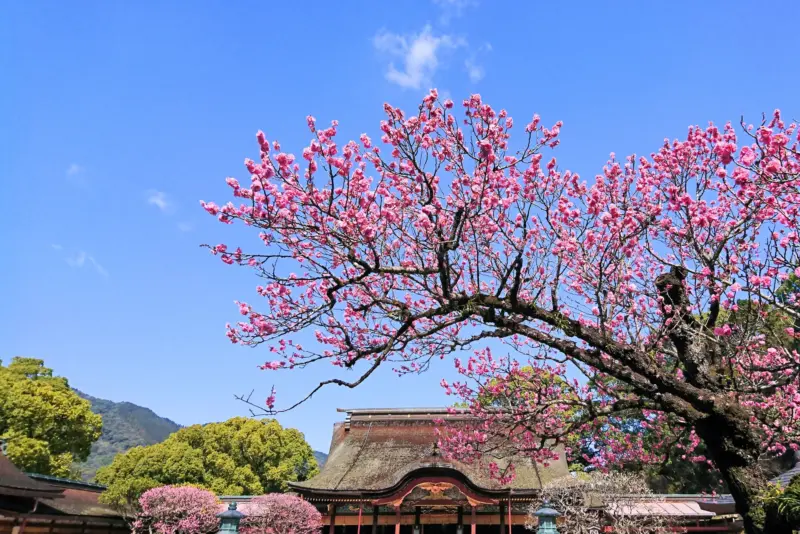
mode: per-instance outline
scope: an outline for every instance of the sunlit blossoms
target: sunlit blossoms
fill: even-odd
[[[378,142],[363,134],[358,142],[337,143],[337,122],[325,129],[309,116],[311,140],[296,158],[258,132],[259,158],[245,161],[249,179],[228,181],[237,203],[203,203],[204,209],[224,223],[242,222],[256,230],[261,246],[249,252],[222,243],[208,248],[224,262],[253,268],[262,280],[256,301],[237,304],[243,319],[227,329],[232,342],[249,345],[268,344],[274,355],[264,369],[291,369],[320,361],[363,371],[353,380],[334,378],[320,383],[355,387],[386,361],[401,373],[423,371],[435,360],[469,348],[457,365],[464,380],[444,386],[477,415],[475,426],[443,429],[442,448],[450,455],[472,460],[485,448],[525,453],[546,462],[554,443],[565,443],[572,455],[603,468],[628,459],[656,462],[667,449],[680,447],[686,460],[713,462],[736,500],[749,533],[763,528],[750,512],[765,481],[755,468],[758,457],[796,446],[800,424],[797,276],[800,168],[797,126],[785,123],[778,112],[756,125],[691,127],[685,140],[667,141],[651,156],[611,157],[597,176],[588,181],[561,167],[550,152],[558,145],[561,122],[546,127],[538,116],[519,129],[504,110],[496,111],[475,94],[463,102],[461,111],[432,91],[412,115],[386,104]],[[314,337],[308,348],[296,342],[298,332]],[[709,458],[694,453],[700,442]]]
[[[219,521],[216,516],[218,512],[218,501],[214,493],[199,488],[187,486],[163,486],[146,491],[139,499],[139,510],[133,523],[133,529],[134,533],[183,534],[209,534],[217,531],[219,527]]]
[[[284,494],[273,493],[252,498],[246,507],[246,516],[240,528],[241,534],[318,534],[322,528],[322,517],[320,512],[310,503],[296,496]]]

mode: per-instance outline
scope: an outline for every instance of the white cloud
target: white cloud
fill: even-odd
[[[66,261],[70,266],[75,267],[83,267],[85,263],[87,255],[85,252],[81,251],[73,257],[66,258]]]
[[[376,35],[373,40],[374,47],[379,51],[391,57],[400,58],[402,65],[402,69],[398,69],[394,62],[390,62],[386,74],[386,79],[404,88],[420,89],[424,83],[430,83],[440,64],[438,54],[443,49],[454,49],[466,44],[464,40],[450,35],[433,35],[430,25],[426,25],[420,34],[405,35],[395,34],[384,30]]]
[[[54,250],[59,251],[63,249],[63,246],[59,244],[51,244],[51,246]]]
[[[490,43],[487,42],[480,46],[476,52],[466,59],[464,63],[469,79],[474,83],[475,83],[481,80],[485,77],[485,69],[478,61],[478,56],[483,56],[492,51],[492,47]]]
[[[187,222],[179,222],[177,226],[180,231],[184,232],[188,232],[192,230],[193,229],[193,225],[191,223]]]
[[[88,184],[86,174],[86,169],[82,166],[76,163],[71,163],[65,171],[65,176],[69,182],[76,186],[82,187],[86,187]]]
[[[478,6],[478,0],[433,0],[433,3],[439,7],[441,11],[440,21],[443,25],[447,25],[453,18],[461,17],[466,8]]]
[[[102,276],[107,278],[109,275],[108,271],[95,260],[92,256],[88,256],[88,258],[98,274]]]
[[[147,199],[147,203],[155,206],[163,212],[165,212],[169,210],[171,206],[170,202],[168,201],[165,193],[160,191],[151,191]]]
[[[484,78],[485,73],[484,68],[476,63],[473,58],[468,58],[465,62],[465,67],[466,67],[469,78],[472,82],[477,82]]]
[[[98,274],[106,278],[110,275],[107,270],[95,260],[95,258],[84,251],[79,251],[78,253],[71,257],[66,258],[67,264],[74,268],[82,268],[87,265],[91,265]]]
[[[75,176],[84,172],[84,168],[76,163],[72,163],[67,169],[66,171],[66,175],[69,176]]]

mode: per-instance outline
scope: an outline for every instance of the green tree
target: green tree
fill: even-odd
[[[306,480],[319,471],[312,450],[300,432],[295,429],[285,429],[275,420],[260,420],[238,417],[224,422],[190,426],[174,433],[161,443],[143,447],[137,447],[116,456],[112,463],[98,471],[97,480],[109,487],[102,497],[103,502],[123,508],[130,506],[146,490],[163,485],[189,484],[210,490],[219,495],[259,494],[287,490],[286,482]]]
[[[795,476],[790,483],[778,496],[775,503],[781,518],[794,528],[800,528],[800,476]]]
[[[0,364],[0,435],[7,443],[7,454],[11,461],[22,470],[61,477],[75,476],[73,462],[86,460],[93,442],[99,438],[102,428],[102,418],[91,411],[89,402],[79,397],[69,386],[66,378],[54,376],[52,369],[45,367],[42,359],[15,357],[7,367]]]
[[[771,522],[769,532],[797,532],[800,527],[800,476],[795,476],[785,488],[778,484],[771,484],[764,490],[760,496],[764,506],[765,519]]]

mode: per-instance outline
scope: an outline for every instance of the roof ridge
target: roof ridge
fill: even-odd
[[[376,414],[395,414],[416,413],[420,414],[435,413],[468,413],[469,409],[448,407],[433,407],[383,408],[336,408],[339,413]]]

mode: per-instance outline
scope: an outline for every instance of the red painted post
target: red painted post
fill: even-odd
[[[329,513],[330,519],[329,534],[335,534],[335,527],[336,509],[336,505],[331,503],[330,508],[330,515]]]
[[[473,505],[471,508],[471,534],[476,534],[476,507]]]

